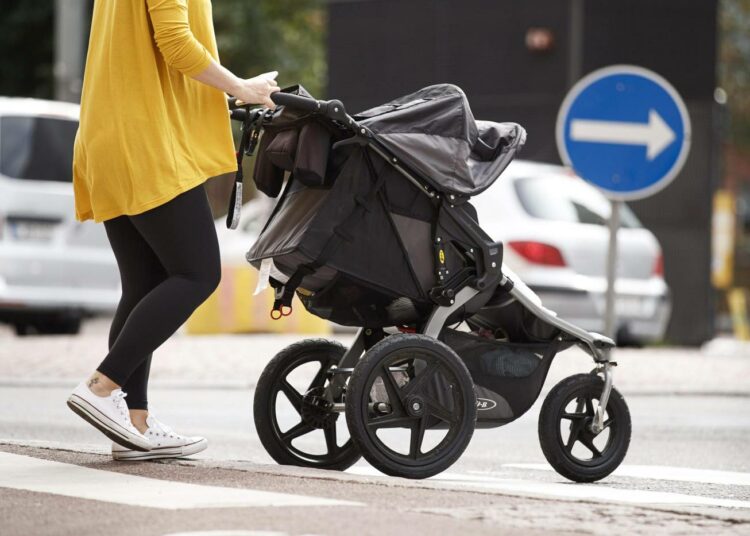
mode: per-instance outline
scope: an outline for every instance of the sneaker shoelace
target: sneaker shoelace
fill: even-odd
[[[127,393],[120,391],[114,395],[114,402],[117,409],[130,429],[137,431],[131,421],[127,405],[124,399],[127,397]]]
[[[160,431],[164,437],[176,438],[180,435],[175,433],[172,428],[166,425],[154,417],[152,417],[154,425],[152,428],[156,428],[156,430]]]

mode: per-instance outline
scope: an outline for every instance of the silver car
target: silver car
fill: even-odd
[[[609,234],[607,223],[611,208],[610,202],[597,190],[564,167],[516,160],[490,189],[473,199],[478,212],[480,225],[495,239],[505,243],[505,262],[530,287],[539,295],[546,307],[556,312],[563,318],[587,330],[603,332],[604,324],[606,280],[606,262]],[[631,210],[625,206],[622,215],[622,227],[618,234],[618,258],[616,291],[617,337],[621,344],[637,344],[658,341],[663,338],[670,315],[669,291],[663,276],[663,262],[661,249],[654,235],[643,227]]]
[[[18,334],[41,333],[77,333],[83,316],[115,309],[120,293],[119,273],[103,227],[90,222],[80,223],[75,221],[71,173],[74,137],[78,126],[79,107],[73,104],[30,99],[0,97],[0,321],[12,324]]]

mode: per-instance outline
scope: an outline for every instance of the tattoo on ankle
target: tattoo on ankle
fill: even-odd
[[[88,381],[88,387],[90,388],[94,385],[99,383],[99,379],[98,377],[94,377]]]

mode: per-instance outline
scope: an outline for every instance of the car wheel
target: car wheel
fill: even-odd
[[[23,323],[19,322],[14,324],[13,323],[14,330],[17,336],[26,336],[30,334],[30,327],[27,323]]]

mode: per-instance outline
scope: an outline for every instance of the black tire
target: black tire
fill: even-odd
[[[344,470],[358,461],[361,456],[351,437],[342,445],[337,445],[336,422],[340,416],[337,412],[325,417],[326,425],[310,424],[303,416],[302,404],[306,393],[299,393],[286,379],[292,371],[308,363],[319,361],[321,367],[310,383],[310,388],[323,388],[326,383],[326,372],[340,361],[347,349],[339,343],[325,340],[305,340],[287,347],[277,354],[266,366],[258,381],[254,398],[253,412],[256,429],[262,444],[271,457],[279,464],[334,470]],[[281,430],[276,413],[276,398],[282,391],[300,415],[300,423],[285,431]],[[292,444],[296,438],[312,432],[317,429],[323,429],[327,451],[325,455],[307,452]],[[294,393],[283,389],[291,389]]]
[[[82,320],[81,316],[62,316],[58,317],[54,317],[43,321],[37,324],[36,328],[39,334],[50,335],[75,335],[79,333],[81,328]]]
[[[82,317],[80,314],[68,313],[50,313],[37,315],[25,321],[19,321],[14,324],[15,331],[18,336],[43,335],[75,335],[80,332],[82,323]]]
[[[30,328],[28,324],[19,322],[13,325],[14,327],[15,334],[20,337],[24,336],[28,336],[30,333]]]
[[[347,391],[346,416],[350,434],[369,463],[387,475],[416,479],[426,478],[442,472],[458,460],[471,440],[476,422],[476,399],[470,374],[462,360],[444,343],[423,335],[398,334],[390,336],[374,345],[355,366]],[[410,429],[408,452],[399,452],[384,442],[376,433],[380,428],[393,428]],[[447,429],[445,437],[435,446],[426,452],[421,451],[426,429]],[[393,367],[400,367],[399,378],[394,378]],[[378,378],[382,382],[376,387]]]
[[[629,409],[623,397],[616,389],[612,388],[604,418],[605,429],[598,434],[593,434],[589,427],[594,418],[593,400],[599,400],[604,384],[602,378],[594,374],[580,374],[564,379],[551,390],[544,402],[540,412],[538,430],[541,447],[546,459],[559,474],[575,482],[593,482],[605,478],[621,464],[628,450],[632,429]],[[569,411],[572,403],[576,405],[575,411]]]

